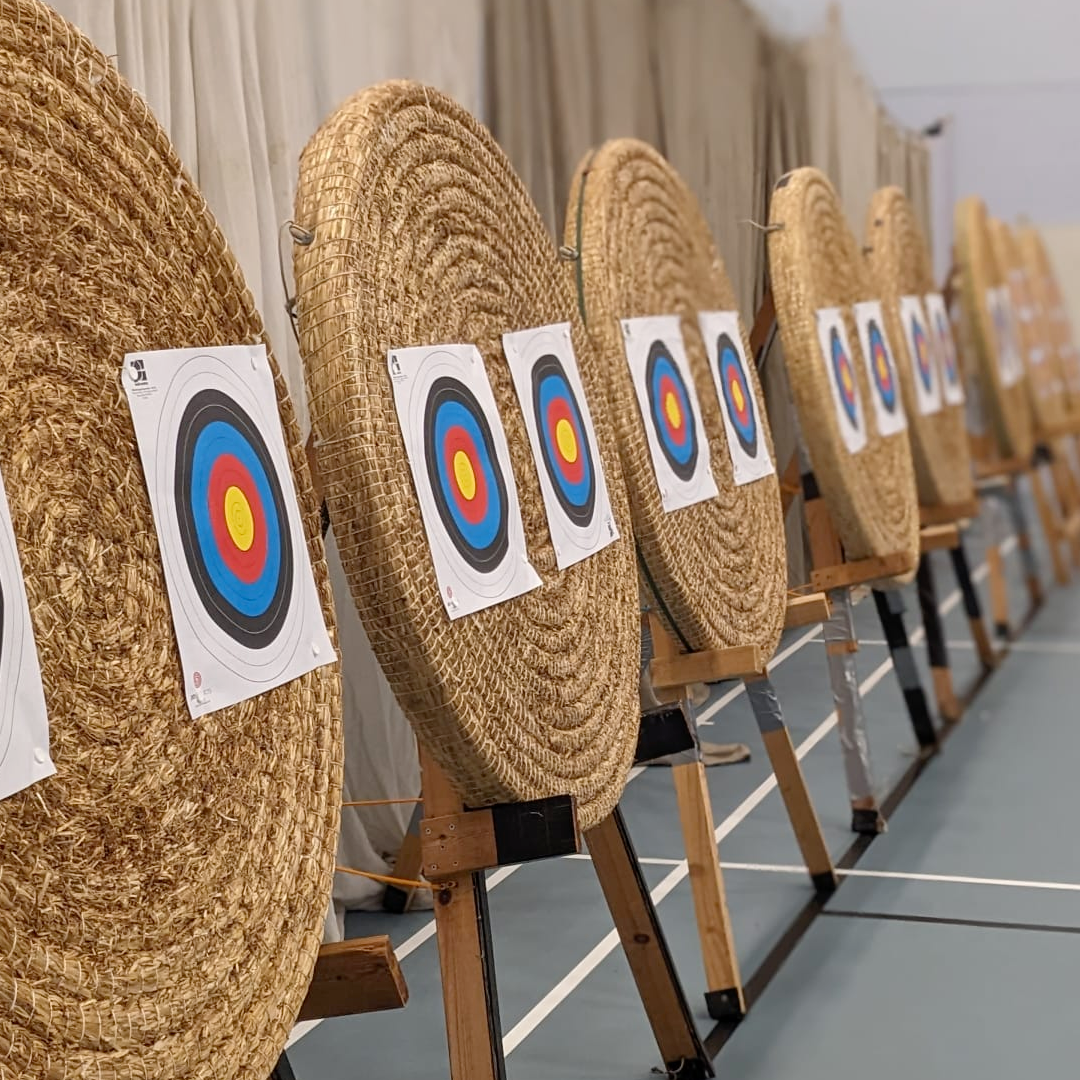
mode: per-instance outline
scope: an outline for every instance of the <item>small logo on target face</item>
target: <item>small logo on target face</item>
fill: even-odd
[[[193,683],[196,689],[200,689],[202,685],[202,677],[201,672],[195,671],[193,674]]]
[[[136,357],[130,360],[129,365],[133,386],[138,386],[147,383],[147,376],[145,368],[145,359]]]

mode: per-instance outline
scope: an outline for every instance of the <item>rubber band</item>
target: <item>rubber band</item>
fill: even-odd
[[[433,892],[440,892],[446,889],[455,887],[453,882],[433,882],[405,879],[361,870],[340,865],[335,865],[335,872],[367,878],[382,883],[405,888],[420,888],[427,889]]]
[[[399,798],[368,800],[344,801],[341,804],[342,808],[393,805],[416,804],[422,802],[422,797],[417,797],[413,798]]]

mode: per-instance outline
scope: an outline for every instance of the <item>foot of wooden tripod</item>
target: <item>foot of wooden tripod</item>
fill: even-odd
[[[826,896],[835,890],[837,882],[834,866],[789,732],[785,724],[778,700],[770,679],[765,675],[744,680],[748,697],[755,716],[786,811],[809,874],[817,892]]]
[[[745,1000],[715,834],[715,829],[704,764],[699,760],[674,766],[672,772],[676,793],[706,979],[706,1003],[713,1019],[728,1019],[745,1014]]]
[[[853,832],[860,835],[875,836],[885,832],[887,828],[887,824],[875,800],[871,799],[864,800],[852,800],[852,817],[851,828]]]
[[[713,1077],[712,1066],[697,1031],[620,811],[614,813],[586,834],[586,843],[666,1068],[674,1075],[695,1078]]]

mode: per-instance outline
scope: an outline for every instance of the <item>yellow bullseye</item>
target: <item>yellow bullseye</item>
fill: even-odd
[[[555,435],[560,455],[565,461],[572,464],[578,460],[578,448],[577,441],[573,426],[569,421],[564,418],[556,422]]]
[[[732,399],[737,412],[741,413],[744,409],[745,405],[745,400],[741,385],[737,379],[732,379],[731,384],[731,389]]]
[[[846,393],[850,394],[853,388],[851,373],[849,367],[845,366],[842,369],[842,380],[844,389]]]
[[[238,550],[246,552],[252,547],[254,540],[254,518],[249,502],[241,489],[231,485],[225,492],[224,501],[224,516],[229,536]]]
[[[477,486],[476,478],[472,463],[468,455],[463,450],[457,450],[453,458],[453,466],[455,478],[459,491],[466,500],[471,500],[475,497]]]
[[[664,401],[664,408],[667,419],[672,428],[676,428],[680,427],[682,423],[682,415],[680,405],[677,396],[674,392],[670,391],[666,394]]]

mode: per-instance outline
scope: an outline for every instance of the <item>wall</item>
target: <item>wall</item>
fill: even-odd
[[[1025,215],[1041,225],[1059,227],[1080,223],[1080,73],[1076,61],[1076,43],[1080,34],[1080,4],[1072,0],[844,0],[837,7],[847,36],[887,109],[903,124],[920,129],[943,117],[948,121],[934,148],[933,167],[938,202],[934,223],[939,270],[947,259],[950,208],[956,197],[975,191],[983,196],[994,214],[1009,219]],[[754,6],[788,35],[805,35],[821,27],[832,5],[825,0],[753,0]],[[1070,255],[1079,233],[1066,227],[1046,229],[1073,300],[1080,301],[1080,250]]]

